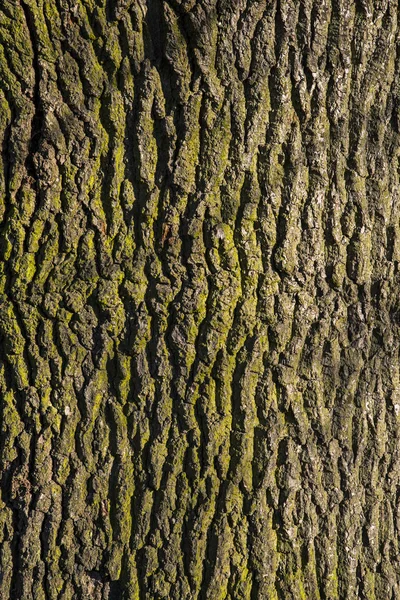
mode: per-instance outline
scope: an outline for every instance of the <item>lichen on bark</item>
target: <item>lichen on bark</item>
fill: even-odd
[[[0,19],[0,598],[24,600],[120,599],[279,600],[388,600],[400,597],[399,544],[400,426],[399,314],[399,112],[400,101],[399,6],[391,0],[1,0]]]

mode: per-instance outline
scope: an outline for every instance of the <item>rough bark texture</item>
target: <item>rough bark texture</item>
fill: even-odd
[[[5,600],[136,599],[396,600],[400,598],[400,221],[400,93],[399,6],[396,0],[24,0],[0,0],[0,452],[0,598]]]

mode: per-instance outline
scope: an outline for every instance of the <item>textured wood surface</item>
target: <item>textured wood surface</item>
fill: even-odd
[[[387,0],[0,0],[0,599],[5,600],[398,600],[400,596],[400,339],[399,82],[400,58],[398,1]]]

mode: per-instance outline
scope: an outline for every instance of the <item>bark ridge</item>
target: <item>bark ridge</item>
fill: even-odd
[[[392,0],[0,0],[0,598],[26,600],[118,599],[281,600],[394,600],[400,597],[400,532],[399,183],[399,5]]]

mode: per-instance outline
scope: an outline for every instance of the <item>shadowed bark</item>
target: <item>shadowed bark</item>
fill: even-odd
[[[395,600],[400,598],[400,284],[399,5],[390,0],[0,0],[0,599],[9,600]]]

